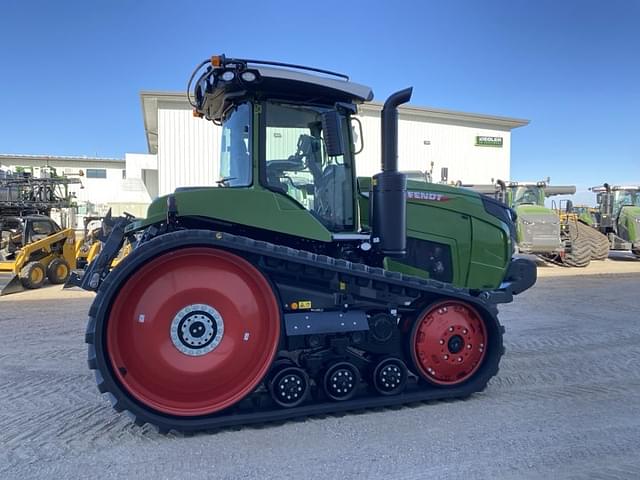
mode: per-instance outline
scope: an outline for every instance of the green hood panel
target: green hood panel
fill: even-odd
[[[500,285],[511,257],[512,247],[508,225],[486,211],[481,195],[471,190],[447,185],[408,180],[407,185],[408,194],[407,209],[407,237],[441,244],[450,248],[453,256],[453,284],[470,288],[487,289],[496,288]],[[369,198],[361,193],[370,191],[371,178],[359,178],[361,220],[364,226],[368,224]],[[387,268],[414,275],[428,277],[428,273],[392,259],[385,261]]]
[[[183,190],[174,193],[179,216],[204,217],[302,237],[320,241],[330,242],[332,238],[331,233],[321,223],[299,204],[284,195],[264,189],[211,187]],[[136,223],[130,229],[136,230],[155,223],[166,217],[166,209],[167,195],[156,199],[149,207],[146,219]]]
[[[635,243],[640,241],[640,207],[630,206],[625,206],[621,208],[619,219],[618,217],[619,234],[628,241]]]
[[[557,216],[555,212],[551,209],[547,208],[543,206],[535,205],[519,205],[515,208],[517,215],[526,214],[537,214],[535,215],[546,214],[553,215]]]

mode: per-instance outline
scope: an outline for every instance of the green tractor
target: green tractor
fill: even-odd
[[[597,194],[597,208],[584,214],[584,221],[606,236],[609,242],[611,250],[631,250],[636,257],[640,257],[640,186],[636,185],[630,186],[612,186],[606,183],[600,186],[589,189]]]
[[[357,178],[355,169],[354,118],[359,104],[372,99],[372,91],[340,74],[296,65],[215,56],[201,64],[192,75],[194,114],[222,126],[220,186],[182,188],[151,203],[145,220],[118,220],[100,253],[80,280],[82,288],[98,292],[88,315],[89,368],[95,370],[99,391],[108,394],[116,411],[128,410],[137,424],[151,423],[164,432],[201,430],[436,399],[465,397],[482,390],[497,371],[503,351],[503,329],[497,318],[497,305],[530,288],[536,281],[535,263],[513,258],[515,228],[509,207],[468,190],[410,180],[397,169],[397,107],[410,99],[411,89],[402,90],[387,98],[382,114],[382,172],[371,178]],[[136,247],[116,267],[110,265],[126,238]]]
[[[592,259],[600,259],[602,254],[595,245],[594,232],[578,221],[577,215],[572,213],[572,205],[569,200],[563,208],[549,208],[545,206],[545,198],[559,195],[573,195],[576,190],[575,186],[550,186],[546,181],[534,182],[509,182],[499,181],[492,185],[465,185],[467,187],[494,198],[506,204],[515,211],[517,218],[517,248],[520,253],[537,255],[544,260],[572,267],[586,267]]]

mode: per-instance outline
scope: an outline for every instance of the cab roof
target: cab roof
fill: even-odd
[[[373,100],[373,91],[368,87],[350,81],[346,75],[310,67],[266,61],[227,58],[223,56],[213,56],[211,61],[203,62],[192,76],[192,80],[196,73],[206,65],[206,69],[195,83],[194,91],[195,103],[191,102],[196,113],[216,122],[221,122],[230,105],[254,98],[261,100],[273,99],[307,104],[324,105],[332,107],[337,103],[357,104]]]

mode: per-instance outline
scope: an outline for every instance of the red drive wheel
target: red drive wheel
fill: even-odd
[[[129,395],[146,406],[166,414],[181,416],[193,416],[211,414],[233,405],[253,390],[261,381],[272,363],[280,336],[280,310],[271,286],[262,274],[247,261],[226,251],[203,247],[188,247],[160,255],[146,263],[129,278],[116,296],[109,315],[105,334],[108,359],[115,377]]]
[[[487,330],[479,313],[470,305],[464,302],[455,300],[446,300],[429,306],[414,324],[410,339],[411,355],[415,366],[422,378],[433,384],[443,386],[453,386],[464,382],[473,376],[482,363],[486,353],[487,339]]]

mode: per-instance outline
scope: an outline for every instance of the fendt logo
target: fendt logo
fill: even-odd
[[[420,191],[407,191],[407,197],[409,200],[432,201],[441,202],[450,200],[450,197],[436,192]]]

